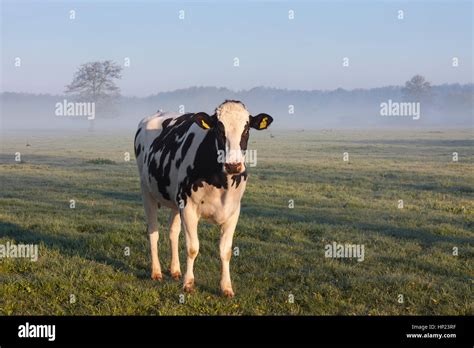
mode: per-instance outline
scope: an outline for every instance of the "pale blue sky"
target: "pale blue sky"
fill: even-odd
[[[263,86],[297,89],[369,88],[402,83],[418,72],[434,84],[472,82],[473,1],[319,1],[315,2],[273,1],[179,1],[175,2],[137,1],[2,1],[1,65],[2,71],[2,91],[45,93],[61,93],[79,65],[88,61],[110,59],[123,63],[125,57],[131,57],[131,67],[124,69],[123,78],[119,84],[124,94],[141,96],[195,85],[227,87],[235,90]],[[350,68],[342,68],[342,57],[350,57]],[[451,67],[452,57],[459,57],[459,68]],[[18,69],[14,65],[15,56],[22,58],[22,66]],[[233,57],[240,58],[240,68],[233,68]],[[76,20],[70,20],[68,12],[72,9],[76,11]],[[185,10],[185,20],[180,20],[177,14],[180,9]],[[295,10],[295,20],[288,20],[289,9]],[[405,19],[400,21],[397,17],[399,9],[404,11]]]

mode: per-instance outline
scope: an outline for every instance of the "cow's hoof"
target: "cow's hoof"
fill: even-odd
[[[162,273],[156,272],[152,272],[151,278],[154,280],[160,281],[164,280],[163,279]]]
[[[175,271],[177,272],[171,272],[171,277],[175,280],[180,280],[181,276],[182,276],[180,271]]]
[[[222,291],[223,295],[228,298],[233,298],[235,295],[232,289],[225,289],[223,290]]]
[[[184,283],[183,289],[185,292],[190,293],[194,292],[195,290],[195,288],[194,281],[190,281],[192,282],[189,282],[185,284]]]

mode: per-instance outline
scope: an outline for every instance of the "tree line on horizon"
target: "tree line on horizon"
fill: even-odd
[[[446,84],[434,86],[422,75],[415,75],[402,86],[389,86],[366,89],[357,89],[347,90],[340,88],[333,90],[294,90],[266,87],[257,87],[247,90],[234,91],[223,87],[191,87],[158,93],[144,97],[130,97],[121,95],[118,83],[122,76],[122,67],[110,60],[99,62],[92,62],[81,65],[73,76],[72,82],[65,87],[65,93],[62,97],[78,101],[93,101],[97,106],[99,119],[120,118],[147,116],[160,109],[168,111],[189,112],[203,111],[210,112],[225,99],[241,99],[249,109],[275,114],[286,119],[282,124],[291,125],[291,117],[294,116],[321,121],[329,126],[333,126],[342,123],[349,126],[367,118],[367,114],[377,114],[379,104],[388,100],[421,102],[424,113],[431,117],[431,124],[455,121],[460,124],[472,121],[474,90],[474,84]],[[2,104],[7,105],[9,110],[15,110],[15,100],[32,103],[48,99],[54,100],[60,97],[46,94],[38,95],[26,93],[3,92],[1,96]],[[375,124],[381,123],[377,118],[372,118],[369,123]],[[89,123],[92,130],[95,120]],[[308,122],[312,124],[321,124],[321,122]],[[17,105],[20,110],[22,105]]]

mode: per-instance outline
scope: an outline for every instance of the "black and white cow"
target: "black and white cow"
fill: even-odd
[[[178,280],[181,276],[178,252],[178,239],[182,224],[185,232],[187,251],[187,266],[184,281],[184,290],[190,292],[194,290],[193,263],[199,251],[199,243],[197,230],[200,217],[221,226],[220,255],[222,264],[221,289],[224,295],[230,297],[234,296],[230,276],[229,266],[233,236],[240,213],[240,202],[246,186],[247,176],[245,160],[250,127],[259,130],[266,129],[273,121],[272,117],[266,114],[251,116],[242,102],[229,100],[219,105],[212,116],[203,112],[183,114],[169,113],[158,113],[142,120],[135,137],[135,151],[139,172],[150,241],[152,261],[152,279],[162,280],[162,273],[158,256],[157,208],[164,206],[171,208],[170,225],[170,237],[172,254],[170,271],[173,278]]]

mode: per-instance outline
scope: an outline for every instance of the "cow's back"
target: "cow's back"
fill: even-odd
[[[134,144],[135,153],[142,187],[153,194],[154,189],[150,186],[149,173],[149,168],[150,156],[154,155],[152,147],[154,141],[159,137],[163,130],[163,122],[168,119],[174,119],[182,115],[182,114],[170,112],[163,113],[159,112],[151,116],[147,117],[140,121],[135,137]],[[154,197],[162,203],[167,203],[158,198],[161,197]]]

